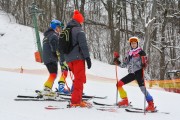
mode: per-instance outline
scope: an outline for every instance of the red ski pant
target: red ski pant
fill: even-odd
[[[74,75],[73,88],[73,89],[71,97],[71,103],[74,104],[80,104],[81,100],[82,102],[83,85],[85,83],[86,83],[85,67],[85,60],[74,60],[76,61],[69,62],[68,65]]]

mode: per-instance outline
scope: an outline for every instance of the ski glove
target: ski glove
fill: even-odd
[[[121,63],[118,58],[114,58],[114,60],[113,61],[115,65],[120,65]]]
[[[88,68],[89,70],[91,67],[91,60],[89,56],[88,58],[87,56],[86,61]]]

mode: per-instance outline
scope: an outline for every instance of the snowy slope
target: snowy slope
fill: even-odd
[[[1,57],[0,67],[11,68],[19,68],[22,66],[25,68],[33,69],[34,68],[42,68],[45,67],[40,64],[35,62],[34,61],[34,53],[36,49],[35,48],[35,42],[34,38],[33,29],[32,28],[21,25],[15,23],[13,19],[10,20],[8,16],[4,12],[0,11],[0,33],[4,33],[4,36],[1,36],[0,39],[0,55],[4,57]],[[26,63],[31,63],[29,64]]]
[[[0,72],[0,79],[1,83],[0,90],[0,107],[1,105],[0,114],[0,120],[11,120],[15,118],[17,120],[48,120],[50,119],[57,120],[61,119],[74,120],[121,120],[119,119],[126,120],[141,120],[139,119],[148,120],[180,120],[179,110],[180,112],[180,103],[179,105],[180,98],[179,94],[165,92],[153,90],[149,90],[152,95],[154,96],[154,100],[157,107],[160,111],[170,112],[171,114],[167,115],[158,113],[146,114],[147,115],[142,114],[130,113],[125,112],[124,109],[119,109],[118,112],[108,112],[98,111],[94,109],[78,108],[67,109],[51,111],[43,108],[49,105],[63,106],[61,107],[65,107],[68,103],[64,102],[20,102],[13,100],[17,94],[25,94],[32,95],[35,89],[41,89],[44,81],[47,77],[16,73],[4,72]],[[96,95],[103,96],[107,94],[108,98],[104,100],[99,100],[93,99],[100,102],[113,103],[115,102],[115,95],[116,91],[114,83],[108,83],[93,81],[89,78],[85,87],[85,93],[91,95]],[[129,99],[135,107],[143,108],[144,98],[142,94],[139,89],[140,88],[135,87],[125,86],[129,96]]]
[[[163,92],[164,91],[149,90],[154,98],[155,104],[160,111],[171,112],[170,116],[158,113],[152,114],[138,114],[128,113],[123,110],[125,109],[119,109],[117,113],[111,112],[106,112],[98,111],[94,109],[85,109],[79,108],[73,109],[68,109],[52,111],[45,110],[44,107],[49,105],[66,106],[68,103],[54,102],[19,102],[12,100],[19,94],[24,94],[33,95],[35,89],[42,89],[44,81],[46,80],[48,76],[47,71],[44,65],[34,61],[34,54],[35,50],[34,37],[32,28],[25,26],[17,24],[11,18],[11,23],[8,17],[4,12],[0,11],[0,33],[5,33],[5,35],[0,37],[0,53],[1,57],[0,62],[0,84],[1,82],[0,91],[0,120],[13,120],[11,119],[20,120],[51,120],[49,119],[57,120],[61,119],[76,120],[121,120],[119,119],[128,120],[138,120],[142,119],[147,120],[180,120],[179,110],[180,112],[180,98],[179,94]],[[92,60],[93,65],[91,69],[87,71],[87,81],[84,92],[90,95],[104,96],[108,96],[108,98],[104,100],[95,100],[101,102],[111,103],[115,103],[116,90],[115,83],[115,66],[103,63],[96,60]],[[143,108],[144,104],[144,98],[138,87],[127,86],[123,87],[126,89],[130,100],[135,107]],[[127,74],[127,70],[119,68],[118,71],[119,75],[117,76],[120,78]],[[20,74],[18,70],[22,65],[25,70],[23,74]],[[69,85],[71,87],[71,81],[69,76],[67,80]],[[57,87],[57,79],[53,88]],[[14,71],[12,72],[6,72],[8,71]],[[42,39],[42,33],[41,36]]]

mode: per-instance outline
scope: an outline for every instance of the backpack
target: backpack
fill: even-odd
[[[72,32],[71,34],[72,27],[66,27],[61,33],[59,39],[59,44],[61,51],[65,54],[69,54],[73,49],[73,48],[77,45],[73,46],[72,37]]]

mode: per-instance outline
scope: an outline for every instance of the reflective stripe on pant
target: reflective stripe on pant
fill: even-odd
[[[71,97],[71,103],[74,104],[78,104],[82,101],[83,85],[85,83],[86,83],[85,67],[85,60],[74,60],[76,61],[69,62],[68,65],[74,75],[73,85],[73,89]]]

